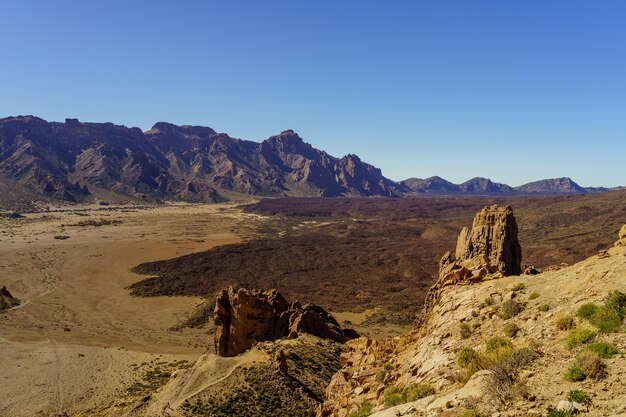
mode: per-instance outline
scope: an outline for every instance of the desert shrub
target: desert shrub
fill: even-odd
[[[387,407],[391,407],[402,404],[406,402],[401,388],[396,386],[391,386],[386,389],[384,393],[384,405]]]
[[[597,327],[601,333],[610,333],[617,332],[621,328],[622,322],[623,317],[621,317],[618,311],[607,306],[603,306],[598,308],[596,312],[589,318],[590,323]]]
[[[564,375],[564,379],[571,382],[576,382],[583,381],[586,377],[585,373],[584,372],[577,362],[568,369]]]
[[[491,372],[487,381],[488,391],[494,400],[503,406],[517,396],[528,397],[528,390],[526,384],[518,379],[519,370],[530,363],[535,359],[536,355],[532,350],[527,348],[515,349],[509,346],[501,346],[487,354],[488,362],[488,368]]]
[[[522,290],[526,287],[524,283],[517,283],[517,284],[513,286],[511,290],[514,292],[517,292]]]
[[[465,322],[460,322],[459,325],[460,335],[462,339],[466,339],[470,337],[472,333],[472,329],[470,325],[469,324]]]
[[[500,307],[499,312],[500,317],[504,319],[508,319],[513,317],[517,315],[522,312],[525,308],[523,304],[518,302],[513,299],[505,301]]]
[[[413,384],[404,389],[403,392],[405,398],[407,402],[415,401],[429,396],[434,394],[435,390],[430,384],[426,383],[416,383],[418,384]]]
[[[574,319],[572,316],[568,315],[564,315],[559,317],[555,320],[555,324],[558,330],[568,330],[574,328],[575,324]]]
[[[586,303],[581,306],[577,311],[576,315],[581,318],[585,319],[589,319],[595,314],[598,309],[598,306],[592,303]]]
[[[595,342],[588,345],[586,349],[595,353],[601,358],[606,359],[611,359],[615,355],[620,353],[619,349],[614,345],[610,343],[604,342]]]
[[[588,329],[583,328],[579,328],[570,330],[567,336],[566,340],[566,344],[569,349],[573,349],[575,347],[580,345],[589,343],[595,339],[596,333]]]
[[[457,359],[457,364],[463,370],[459,376],[459,382],[463,383],[467,382],[472,375],[480,370],[487,369],[488,362],[485,356],[471,348],[465,347],[460,350]]]
[[[571,412],[562,410],[551,410],[547,413],[546,417],[570,417],[572,416]]]
[[[609,294],[607,301],[605,303],[605,307],[612,310],[616,311],[622,319],[626,316],[626,294],[616,290]]]
[[[587,405],[591,404],[591,399],[588,394],[584,391],[580,390],[570,390],[567,396],[567,400],[571,402],[576,402],[580,404]]]
[[[487,352],[491,352],[497,350],[497,349],[502,347],[506,347],[510,348],[513,344],[508,339],[496,336],[488,340],[486,344],[486,350]]]
[[[533,300],[539,297],[540,295],[539,293],[535,291],[536,292],[531,293],[528,298],[529,300]]]
[[[366,417],[370,416],[373,412],[373,410],[374,406],[370,403],[364,403],[358,410],[353,412],[348,415],[348,417]]]
[[[516,336],[520,329],[515,323],[506,323],[504,327],[504,334],[508,337],[512,338]]]
[[[392,364],[390,363],[385,363],[383,366],[384,371],[389,372],[391,372],[394,368]]]
[[[538,307],[539,311],[544,312],[548,311],[550,308],[551,307],[547,304],[542,304]]]
[[[485,306],[491,306],[495,304],[496,300],[491,296],[488,296],[483,302]]]
[[[606,374],[606,366],[601,358],[595,352],[587,351],[582,351],[577,357],[577,363],[582,370],[585,376],[597,380],[602,379]]]
[[[472,328],[475,329],[477,329],[481,327],[481,323],[479,322],[473,322],[472,324]]]
[[[466,410],[459,416],[462,417],[485,417],[485,415],[481,412],[477,410]]]

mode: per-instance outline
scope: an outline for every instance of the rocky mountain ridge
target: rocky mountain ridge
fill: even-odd
[[[67,118],[64,123],[46,121],[34,116],[18,116],[0,119],[0,180],[7,181],[16,189],[30,190],[43,197],[69,201],[88,201],[100,198],[135,199],[152,201],[177,200],[192,202],[221,201],[244,195],[269,196],[369,196],[400,197],[426,193],[483,195],[587,193],[609,190],[602,188],[583,188],[568,178],[544,180],[514,188],[485,178],[474,178],[458,186],[439,177],[396,182],[384,177],[380,169],[362,161],[357,155],[350,154],[337,158],[313,147],[290,129],[260,142],[237,139],[204,126],[176,125],[159,121],[148,131],[107,123],[87,123]]]
[[[583,194],[616,190],[623,187],[608,188],[606,187],[583,187],[578,184],[568,177],[557,178],[540,180],[514,187],[504,184],[494,182],[488,178],[476,177],[460,184],[455,184],[442,178],[437,176],[433,176],[425,179],[415,178],[410,178],[402,181],[413,193],[422,194],[457,195],[473,195],[505,195],[578,194]]]
[[[362,161],[358,156],[352,154],[336,158],[307,144],[291,129],[258,143],[234,138],[207,127],[158,123],[145,133],[138,129],[106,123],[82,123],[75,119],[66,119],[64,123],[51,122],[32,116],[20,116],[0,119],[0,174],[32,189],[43,195],[69,201],[81,201],[105,191],[128,197],[152,200],[216,201],[225,200],[230,193],[266,196],[337,196],[348,195],[371,196],[398,196],[407,191],[406,187],[385,178],[379,169]]]

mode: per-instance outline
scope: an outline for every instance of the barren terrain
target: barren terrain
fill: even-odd
[[[185,318],[201,298],[195,297],[173,297],[133,298],[125,288],[138,278],[128,270],[137,263],[182,255],[241,240],[247,229],[238,226],[244,219],[246,224],[253,224],[260,216],[243,214],[231,205],[177,205],[161,207],[60,207],[49,212],[28,214],[18,219],[0,219],[0,276],[2,281],[21,302],[20,306],[0,316],[0,416],[21,416],[48,415],[52,412],[72,412],[95,409],[124,396],[128,388],[152,369],[182,367],[204,353],[211,341],[205,330],[190,329],[174,332],[167,330]]]

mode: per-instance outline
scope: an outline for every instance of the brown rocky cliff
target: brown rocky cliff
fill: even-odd
[[[296,337],[299,332],[309,333],[318,337],[342,343],[359,336],[354,330],[342,328],[336,320],[321,307],[309,304],[303,306],[298,302],[288,303],[277,290],[260,291],[242,288],[236,289],[231,287],[227,290],[223,290],[216,298],[214,314],[215,332],[215,349],[217,354],[221,356],[235,356],[251,348],[258,342],[275,340],[287,337]]]

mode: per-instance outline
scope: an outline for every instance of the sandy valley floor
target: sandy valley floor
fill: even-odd
[[[180,297],[132,298],[124,287],[142,278],[129,272],[129,268],[146,261],[164,259],[206,249],[216,245],[237,242],[244,238],[241,225],[256,221],[259,216],[243,214],[232,205],[215,204],[211,205],[174,205],[162,207],[86,207],[31,214],[21,219],[0,219],[0,285],[5,285],[22,302],[21,306],[0,316],[0,416],[45,416],[88,409],[95,410],[120,397],[134,381],[140,381],[144,373],[155,366],[174,367],[184,361],[192,362],[205,352],[211,341],[205,331],[187,329],[181,332],[171,332],[168,328],[184,319],[201,299]]]

